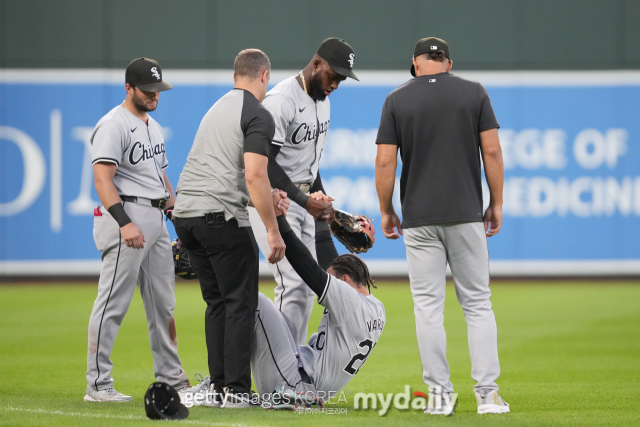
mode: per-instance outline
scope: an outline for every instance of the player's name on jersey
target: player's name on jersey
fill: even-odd
[[[376,331],[382,331],[385,323],[382,319],[372,319],[366,322],[366,324],[369,332]]]

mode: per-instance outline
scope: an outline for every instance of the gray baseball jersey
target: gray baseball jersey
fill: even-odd
[[[386,320],[384,304],[372,295],[366,296],[358,292],[347,283],[328,274],[328,281],[323,294],[318,299],[318,303],[326,307],[317,332],[312,335],[307,346],[298,347],[298,353],[302,364],[318,392],[323,392],[325,397],[340,390],[349,382],[362,366],[378,341],[383,330]]]
[[[274,118],[276,129],[272,144],[283,146],[275,159],[293,183],[311,183],[315,180],[330,121],[330,102],[328,98],[323,101],[314,101],[300,86],[295,76],[284,80],[269,91],[264,99],[263,104]]]
[[[244,164],[244,153],[251,152],[269,157],[269,142],[273,139],[274,129],[273,119],[251,92],[235,88],[218,100],[205,115],[199,127],[176,191],[176,203],[172,215],[179,218],[199,217],[211,212],[225,212],[226,221],[234,217],[241,227],[250,226],[247,208],[249,196],[246,184]]]
[[[169,199],[170,195],[164,184],[163,169],[169,166],[165,153],[164,134],[162,128],[152,117],[148,115],[148,125],[120,104],[98,121],[91,138],[92,150],[92,164],[103,162],[114,163],[117,167],[113,182],[120,195],[142,197],[150,199]]]
[[[95,215],[93,234],[97,249],[102,252],[102,263],[97,295],[90,318],[87,360],[87,400],[92,392],[113,388],[111,352],[119,329],[130,304],[137,284],[144,302],[156,378],[177,388],[185,387],[190,383],[181,367],[177,346],[177,340],[173,311],[175,307],[175,281],[171,249],[171,240],[164,221],[164,215],[158,208],[152,207],[149,201],[123,202],[123,208],[132,221],[142,232],[145,237],[144,249],[137,249],[126,246],[120,232],[119,224],[103,206]],[[113,181],[120,195],[140,197],[146,199],[168,199],[170,195],[165,186],[162,169],[168,166],[165,151],[162,127],[152,118],[148,116],[148,125],[121,105],[113,109],[98,122],[91,138],[92,146],[92,163],[107,162],[117,166]]]

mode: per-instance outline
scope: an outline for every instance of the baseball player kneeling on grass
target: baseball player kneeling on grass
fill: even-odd
[[[307,400],[326,401],[337,394],[355,376],[369,356],[379,339],[386,321],[384,305],[370,293],[371,279],[366,265],[357,255],[345,254],[335,259],[325,271],[319,266],[308,249],[296,235],[283,215],[280,202],[282,193],[276,190],[273,195],[279,229],[286,246],[286,256],[295,271],[318,297],[318,303],[326,307],[317,332],[312,335],[307,345],[298,346],[283,315],[269,298],[260,292],[255,319],[251,350],[251,362],[254,381],[260,398],[277,390],[282,394],[293,393],[305,395]],[[201,404],[204,397],[207,401],[207,406],[224,406],[224,397],[216,393],[211,385],[207,396],[185,396],[184,400],[187,405]]]

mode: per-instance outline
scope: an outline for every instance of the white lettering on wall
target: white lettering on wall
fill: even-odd
[[[71,135],[74,140],[80,141],[83,145],[84,151],[80,187],[78,196],[74,200],[67,204],[67,212],[72,215],[92,215],[94,208],[100,204],[100,202],[94,201],[91,194],[93,183],[93,171],[91,161],[91,143],[90,139],[94,129],[93,127],[74,127],[71,132]]]
[[[576,136],[573,149],[575,159],[580,166],[586,169],[595,169],[605,164],[612,170],[617,164],[619,157],[627,153],[627,148],[626,142],[628,135],[625,129],[608,129],[605,135],[595,129],[585,129]]]
[[[561,169],[566,166],[567,162],[565,154],[565,149],[566,133],[560,129],[550,129],[542,131],[538,129],[525,129],[519,132],[509,129],[499,130],[499,136],[503,154],[505,169],[513,169],[517,167],[521,167],[525,169],[537,169],[543,167],[550,169]]]
[[[626,217],[631,215],[640,216],[640,177],[623,177],[619,179],[612,177],[593,177],[583,176],[570,181],[566,178],[560,178],[556,181],[546,177],[535,177],[529,178],[517,177],[506,179],[504,189],[504,204],[503,209],[505,216],[518,217],[544,217],[555,214],[562,217],[571,214],[578,217],[587,217],[612,216],[616,214]],[[483,184],[483,196],[485,200],[485,209],[488,198],[488,188]]]
[[[0,203],[0,216],[9,216],[18,214],[28,208],[39,196],[45,183],[46,171],[46,165],[44,155],[36,142],[26,133],[16,128],[5,126],[0,126],[0,140],[12,142],[19,148],[22,158],[24,171],[21,191],[15,199],[4,203]]]

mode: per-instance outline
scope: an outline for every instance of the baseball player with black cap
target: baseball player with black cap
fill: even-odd
[[[497,344],[497,328],[490,298],[487,238],[498,233],[501,227],[504,174],[502,155],[497,130],[499,126],[488,94],[482,85],[450,74],[452,65],[448,44],[442,39],[430,37],[417,41],[410,71],[414,77],[390,93],[384,104],[377,137],[376,182],[382,216],[382,230],[387,238],[396,239],[404,232],[411,288],[413,296],[417,336],[423,371],[423,379],[433,395],[454,393],[446,353],[446,338],[443,321],[446,280],[446,264],[450,265],[458,300],[465,314],[472,368],[472,377],[477,383],[474,387],[479,413],[509,413],[509,405],[499,396],[496,381],[500,374]],[[403,220],[401,224],[392,204],[398,149],[402,159],[400,186]],[[483,216],[481,176],[481,163],[483,163],[490,194],[489,205]],[[424,409],[426,413],[448,415],[453,413],[453,406],[437,408],[431,405]]]
[[[99,120],[91,137],[95,187],[103,206],[95,209],[93,234],[97,249],[102,252],[102,264],[97,297],[89,320],[87,366],[87,387],[85,401],[98,402],[113,402],[132,401],[131,397],[118,392],[113,387],[111,353],[117,333],[130,304],[137,282],[142,297],[147,318],[150,344],[154,362],[154,373],[157,380],[168,384],[180,391],[189,387],[189,382],[182,368],[177,349],[176,327],[173,312],[176,303],[174,293],[175,284],[170,237],[165,224],[163,211],[173,206],[175,195],[164,170],[168,166],[162,127],[147,113],[156,109],[161,91],[171,89],[172,85],[163,80],[161,65],[152,59],[140,58],[131,61],[126,70],[126,100]]]
[[[275,135],[271,144],[268,173],[271,186],[285,191],[293,202],[290,207],[287,218],[294,232],[325,269],[338,255],[330,235],[326,220],[332,212],[331,198],[314,199],[307,196],[309,192],[324,191],[318,171],[318,166],[330,123],[330,103],[328,97],[347,77],[358,80],[353,70],[355,55],[350,45],[341,38],[328,38],[322,42],[309,64],[295,76],[286,79],[270,90],[262,103],[275,119]],[[286,320],[298,345],[306,344],[308,321],[311,313],[314,294],[294,270],[287,260],[283,260],[270,267],[277,283],[275,298],[276,305]],[[255,209],[249,208],[250,220],[258,244],[263,254],[269,254],[266,229]]]

